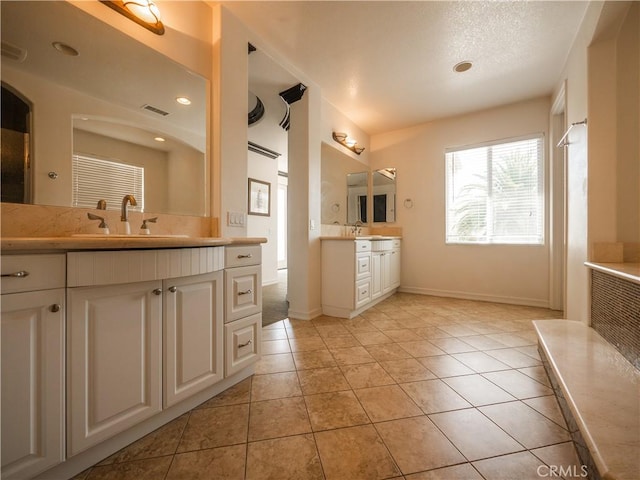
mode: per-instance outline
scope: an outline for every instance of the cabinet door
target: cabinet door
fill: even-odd
[[[383,254],[379,252],[372,252],[371,257],[371,269],[372,273],[371,280],[371,298],[372,300],[377,298],[383,294],[382,275],[382,271],[383,263],[382,265]]]
[[[251,316],[225,324],[225,368],[226,376],[232,375],[246,367],[258,361],[261,354],[261,330],[262,314],[256,314]]]
[[[68,290],[69,315],[67,324],[68,366],[67,384],[68,394],[68,455],[72,456],[126,429],[155,414],[161,410],[161,281],[153,281],[111,286],[72,288]]]
[[[164,330],[163,335],[164,359],[164,408],[170,406],[215,383],[223,378],[223,271],[213,273],[167,280],[163,282],[164,287],[163,310]]]
[[[2,445],[1,450],[2,466],[1,475],[3,479],[29,478],[61,462],[64,458],[64,289],[55,289],[33,292],[2,295],[2,314],[0,324],[1,349],[1,425]]]
[[[393,249],[388,255],[390,256],[389,267],[389,275],[390,287],[391,289],[396,288],[400,286],[401,259],[401,258],[399,249]]]
[[[251,315],[261,312],[262,308],[261,273],[261,265],[231,268],[225,270],[225,297],[226,309],[225,322],[230,322]]]

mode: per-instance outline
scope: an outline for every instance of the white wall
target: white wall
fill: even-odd
[[[547,137],[550,102],[547,97],[462,116],[445,119],[410,128],[371,137],[371,169],[397,167],[397,226],[402,227],[403,239],[401,290],[408,292],[476,299],[528,305],[547,306],[549,301],[549,253],[548,238],[545,246],[445,245],[445,149],[536,133],[544,133]],[[413,200],[413,208],[408,209],[402,205],[405,199]]]

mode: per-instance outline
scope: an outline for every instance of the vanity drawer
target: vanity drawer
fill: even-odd
[[[356,259],[356,280],[360,280],[370,276],[371,274],[371,255],[368,253],[358,253]]]
[[[368,240],[357,240],[353,243],[355,243],[355,248],[356,252],[370,252],[371,250],[371,242]]]
[[[239,267],[225,270],[225,323],[231,322],[238,319],[261,312],[262,308],[261,273],[261,265]]]
[[[245,245],[225,246],[225,268],[246,266],[249,265],[259,265],[261,262],[261,245]]]
[[[359,281],[356,285],[356,298],[355,307],[356,309],[368,303],[371,299],[371,282],[370,278],[365,280]]]
[[[2,275],[0,284],[2,294],[24,292],[65,287],[66,258],[65,254],[33,254],[31,255],[3,255],[1,259],[1,271]]]
[[[259,313],[225,325],[225,376],[230,376],[258,360],[261,353],[261,329],[262,315]]]

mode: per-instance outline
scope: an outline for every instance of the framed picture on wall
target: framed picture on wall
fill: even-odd
[[[271,183],[249,178],[248,183],[248,214],[251,215],[270,216],[270,197]]]

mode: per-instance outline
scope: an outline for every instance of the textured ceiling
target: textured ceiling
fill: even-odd
[[[448,2],[444,1],[305,1],[301,2],[233,1],[223,3],[251,29],[260,39],[276,50],[321,87],[324,97],[368,133],[375,134],[429,121],[548,94],[558,81],[570,48],[589,2],[573,1],[556,2],[548,1],[489,2],[479,1]],[[463,60],[473,61],[474,67],[466,73],[455,73],[452,66]]]

